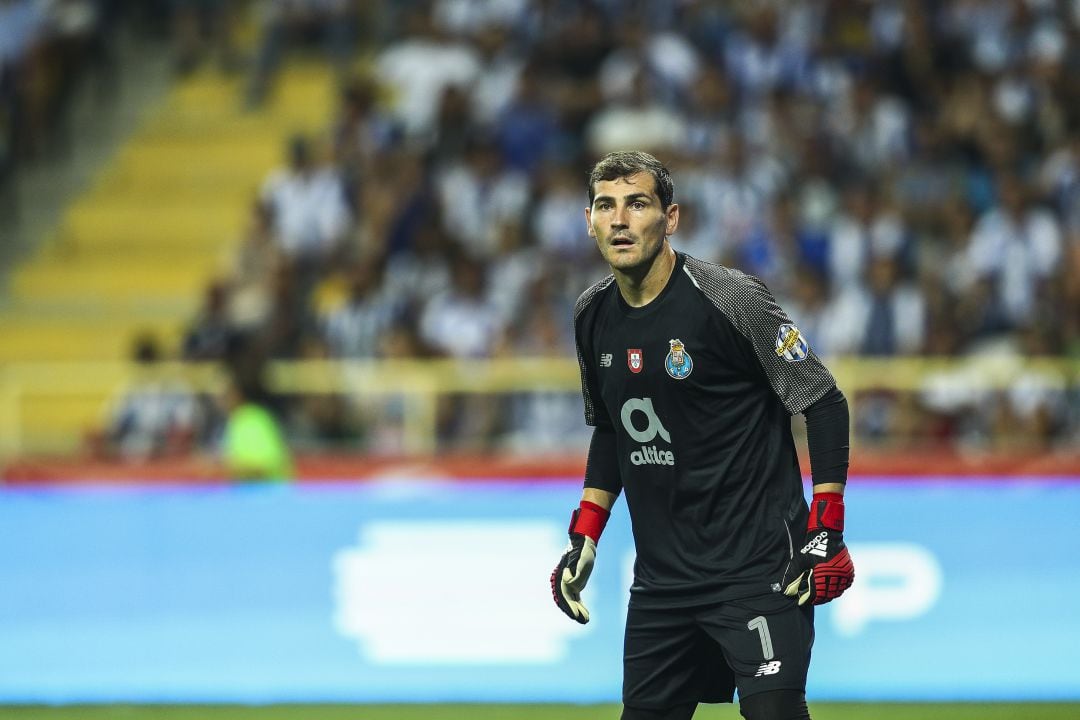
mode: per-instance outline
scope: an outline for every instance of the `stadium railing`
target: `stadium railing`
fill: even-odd
[[[436,450],[439,399],[454,394],[518,394],[536,392],[578,392],[580,387],[577,361],[571,358],[519,358],[483,360],[304,361],[270,363],[266,381],[271,392],[290,395],[333,395],[376,400],[395,398],[401,401],[402,447],[406,453],[426,454]],[[174,382],[193,393],[218,394],[225,388],[226,375],[220,364],[163,363],[147,368],[124,362],[54,363],[9,363],[0,365],[0,460],[35,454],[69,454],[78,452],[84,432],[103,424],[110,401],[144,379]],[[973,394],[1031,387],[1040,392],[1080,393],[1080,358],[983,357],[958,359],[933,357],[878,359],[847,357],[828,361],[840,385],[854,404],[865,392],[927,393],[936,391]]]

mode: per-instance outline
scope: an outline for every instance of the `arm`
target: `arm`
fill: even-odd
[[[582,502],[589,502],[598,506],[609,512],[618,496],[618,494],[603,490],[587,487],[583,489],[582,498]]]
[[[843,498],[846,485],[849,451],[849,416],[847,403],[842,393],[835,387],[805,410],[813,487],[813,496],[804,544],[793,559],[796,576],[785,588],[785,593],[798,597],[800,605],[809,600],[817,605],[839,597],[854,581],[854,568],[843,538],[845,508]]]
[[[834,493],[843,495],[846,484],[849,459],[849,413],[846,399],[838,388],[834,387],[803,411],[806,421],[807,433],[814,493]]]
[[[581,295],[575,307],[574,320],[575,341],[580,372],[586,424],[594,427],[587,460],[582,498],[577,509],[573,510],[568,531],[570,541],[549,579],[555,604],[572,619],[583,624],[589,621],[589,612],[581,600],[581,594],[590,576],[595,559],[596,547],[610,514],[610,510],[622,488],[618,462],[616,432],[604,405],[593,361],[589,323],[582,317],[592,298],[610,284],[610,277],[607,284],[594,286]]]
[[[797,327],[777,303],[765,285],[755,278],[736,271],[695,266],[688,258],[686,267],[707,298],[746,341],[748,366],[752,372],[759,371],[789,414],[805,413],[815,493],[805,543],[792,557],[783,581],[784,592],[797,597],[801,604],[812,598],[815,603],[823,603],[840,595],[853,581],[853,568],[842,538],[844,515],[843,490],[847,472],[849,419],[847,404],[834,379]]]
[[[557,606],[572,619],[583,624],[589,621],[589,612],[581,600],[581,594],[591,574],[596,554],[596,548],[621,488],[615,451],[616,436],[611,427],[596,427],[590,446],[581,501],[578,508],[573,511],[568,531],[569,542],[550,578],[553,598]]]

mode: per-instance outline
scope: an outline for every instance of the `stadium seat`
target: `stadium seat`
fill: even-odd
[[[325,124],[334,102],[335,85],[331,70],[317,62],[284,67],[274,96],[258,113],[242,109],[242,80],[207,70],[177,83],[87,189],[59,219],[53,236],[12,274],[6,306],[0,317],[5,342],[0,343],[0,363],[96,362],[126,360],[133,335],[149,328],[170,347],[176,347],[202,296],[203,288],[221,269],[230,248],[243,231],[250,202],[268,173],[283,160],[283,142],[291,133],[316,131]],[[22,451],[70,451],[86,428],[100,422],[113,387],[103,387],[93,394],[54,396],[29,393],[19,395]]]

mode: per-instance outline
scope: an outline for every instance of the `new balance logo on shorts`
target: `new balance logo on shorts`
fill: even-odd
[[[804,547],[801,552],[805,554],[812,554],[823,558],[827,556],[827,539],[828,533],[823,531],[816,536],[808,543]]]
[[[755,677],[761,677],[767,675],[773,675],[779,672],[781,665],[781,661],[776,660],[761,664],[756,673],[755,672]]]

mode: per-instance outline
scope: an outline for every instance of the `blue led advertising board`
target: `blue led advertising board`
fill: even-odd
[[[552,604],[547,579],[566,542],[566,521],[580,494],[580,482],[397,483],[150,489],[0,489],[0,702],[228,702],[619,701],[622,631],[634,550],[621,500],[600,546],[598,563],[585,595],[594,620],[584,627],[568,620]],[[809,692],[814,699],[1080,699],[1080,544],[1075,519],[1080,511],[1080,481],[906,481],[853,479],[849,487],[847,536],[857,568],[857,583],[842,599],[819,609]]]

